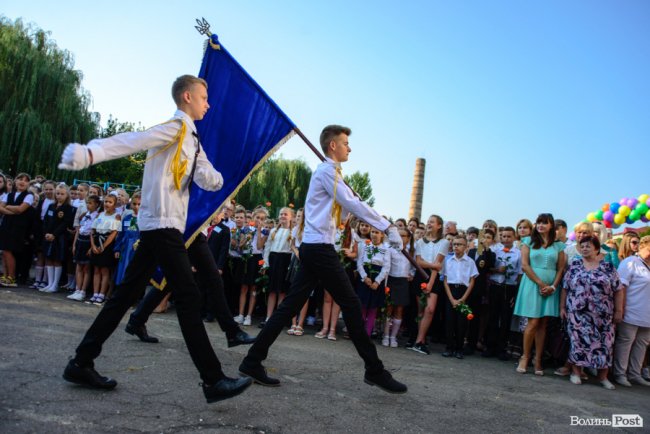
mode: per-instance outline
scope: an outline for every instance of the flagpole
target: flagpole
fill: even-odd
[[[321,161],[325,161],[325,158],[322,154],[310,141],[302,132],[297,126],[293,129],[296,133],[307,145]],[[418,272],[425,280],[429,280],[430,277],[425,271],[408,252],[405,247],[401,251],[402,253],[407,259],[415,268]],[[344,181],[345,183],[358,198],[359,196],[351,187],[348,183]]]

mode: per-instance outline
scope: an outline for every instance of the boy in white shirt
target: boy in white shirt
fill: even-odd
[[[311,178],[305,205],[305,225],[302,243],[299,250],[300,265],[288,295],[269,319],[239,367],[240,373],[253,378],[256,383],[268,386],[280,386],[280,380],[268,376],[261,362],[267,358],[269,348],[287,323],[296,315],[308,299],[312,290],[320,279],[341,308],[350,338],[364,361],[366,370],[364,380],[367,384],[375,385],[390,393],[404,393],[408,390],[405,385],[393,379],[378,357],[375,345],[365,331],[360,302],[341,263],[334,246],[336,231],[341,221],[341,214],[344,209],[381,231],[387,232],[390,245],[402,248],[402,241],[397,228],[358,198],[344,182],[340,164],[348,160],[350,149],[348,139],[351,129],[337,125],[331,125],[324,128],[320,137],[320,144],[327,158],[317,168]]]
[[[201,318],[200,292],[194,280],[189,257],[183,238],[187,218],[190,184],[195,181],[204,190],[217,191],[223,186],[223,177],[214,168],[201,148],[194,121],[202,119],[209,108],[206,81],[189,75],[178,77],[172,87],[172,95],[178,109],[171,120],[141,132],[122,133],[109,138],[92,140],[87,146],[71,143],[64,150],[59,168],[67,170],[82,170],[94,164],[127,156],[137,152],[148,151],[142,183],[142,204],[138,217],[140,232],[140,242],[121,284],[117,286],[111,298],[107,301],[76,350],[76,355],[68,364],[62,376],[68,381],[97,389],[113,389],[118,383],[114,380],[100,375],[94,368],[94,360],[101,352],[102,346],[118,325],[126,312],[141,295],[158,265],[162,270],[175,295],[179,324],[191,357],[203,380],[203,392],[209,403],[237,396],[251,385],[250,379],[227,378],[212,347]]]
[[[454,356],[458,359],[464,359],[463,347],[468,318],[456,309],[461,303],[465,304],[472,291],[475,279],[479,273],[473,260],[466,255],[467,243],[465,237],[456,235],[452,241],[454,255],[445,259],[443,269],[445,290],[448,300],[446,312],[446,324],[447,346],[446,351],[442,353],[443,357],[450,357]]]

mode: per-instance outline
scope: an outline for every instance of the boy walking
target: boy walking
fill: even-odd
[[[287,296],[269,319],[239,367],[240,373],[265,386],[280,386],[280,381],[267,375],[262,363],[266,358],[270,347],[284,327],[301,309],[319,280],[330,292],[335,301],[341,308],[349,335],[365,364],[364,382],[377,386],[390,393],[404,393],[408,390],[405,385],[393,379],[390,373],[385,370],[374,345],[364,329],[360,302],[354,290],[334,248],[336,230],[340,223],[341,213],[343,208],[374,227],[387,233],[391,246],[402,249],[402,241],[397,228],[354,195],[344,182],[340,164],[347,161],[350,150],[348,138],[351,133],[349,128],[337,125],[331,125],[324,128],[320,137],[320,144],[327,158],[318,166],[311,179],[305,205],[305,227],[300,250],[300,266]]]
[[[120,285],[115,288],[113,296],[107,301],[76,350],[76,354],[66,367],[63,376],[68,381],[93,388],[112,389],[118,384],[115,380],[102,376],[94,370],[94,360],[101,353],[102,345],[111,335],[128,309],[138,300],[158,264],[175,293],[179,324],[190,355],[203,381],[203,391],[208,403],[234,397],[251,385],[250,379],[234,379],[226,377],[211,345],[201,318],[201,307],[199,290],[193,278],[190,261],[183,239],[187,216],[190,184],[194,181],[203,189],[214,191],[222,187],[223,179],[208,160],[200,145],[194,121],[202,119],[209,108],[206,81],[190,75],[178,77],[172,87],[172,95],[178,109],[171,120],[143,132],[123,133],[109,138],[93,140],[86,146],[71,144],[64,149],[59,169],[81,170],[98,163],[127,156],[137,152],[148,150],[142,185],[142,204],[139,215],[140,243]]]

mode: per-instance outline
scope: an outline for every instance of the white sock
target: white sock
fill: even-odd
[[[401,319],[393,319],[393,328],[391,331],[391,338],[396,338],[397,335],[399,331],[402,321]]]
[[[35,282],[42,282],[44,278],[44,271],[45,271],[43,266],[35,266]]]
[[[66,286],[70,289],[73,289],[75,286],[75,274],[68,273],[67,275],[68,277],[68,281]]]
[[[46,271],[48,279],[47,280],[48,285],[44,288],[43,289],[45,290],[50,289],[50,285],[51,286],[54,279],[54,267],[52,266],[45,266]]]
[[[58,285],[62,274],[63,268],[62,266],[55,266],[54,269],[54,279],[53,283],[50,287],[49,286],[50,290],[54,291],[58,290]]]
[[[383,336],[389,336],[391,324],[392,318],[387,317],[385,323]]]

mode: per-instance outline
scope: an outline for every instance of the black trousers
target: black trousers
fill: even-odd
[[[340,261],[338,255],[331,244],[311,244],[303,243],[300,247],[300,267],[287,295],[283,301],[273,314],[257,337],[256,341],[250,349],[242,364],[252,367],[258,367],[267,357],[269,348],[291,318],[297,314],[309,297],[311,291],[320,280],[325,288],[330,292],[336,303],[340,306],[349,335],[357,351],[365,363],[365,369],[370,374],[376,374],[383,371],[383,365],[377,354],[376,348],[365,331],[361,311],[361,304]]]
[[[214,314],[221,328],[226,334],[227,338],[233,338],[241,330],[234,320],[226,300],[223,281],[207,242],[206,238],[203,234],[199,234],[187,250],[190,261],[197,271],[197,278],[203,292],[204,306],[206,312]],[[171,287],[168,283],[163,290],[154,289],[147,293],[130,316],[129,322],[137,326],[145,325],[150,316],[163,299],[171,291]]]
[[[181,232],[175,229],[161,229],[140,232],[140,242],[133,258],[127,269],[122,283],[116,287],[111,298],[107,301],[77,348],[75,361],[82,366],[92,366],[95,358],[99,356],[103,344],[117,327],[128,309],[138,300],[157,266],[160,267],[174,293],[179,324],[190,355],[204,383],[212,384],[224,378],[220,363],[211,345],[200,314],[201,307],[199,290],[193,278],[189,256]]]
[[[465,335],[467,328],[467,317],[452,307],[451,303],[447,298],[446,305],[446,329],[447,351],[462,351],[463,349]],[[467,289],[466,285],[449,284],[449,285],[453,298],[457,300],[461,298]]]
[[[499,353],[505,352],[508,341],[514,306],[514,301],[517,295],[518,287],[514,285],[499,284],[491,282],[488,287],[489,295],[489,315],[487,335],[487,347],[490,352]]]

